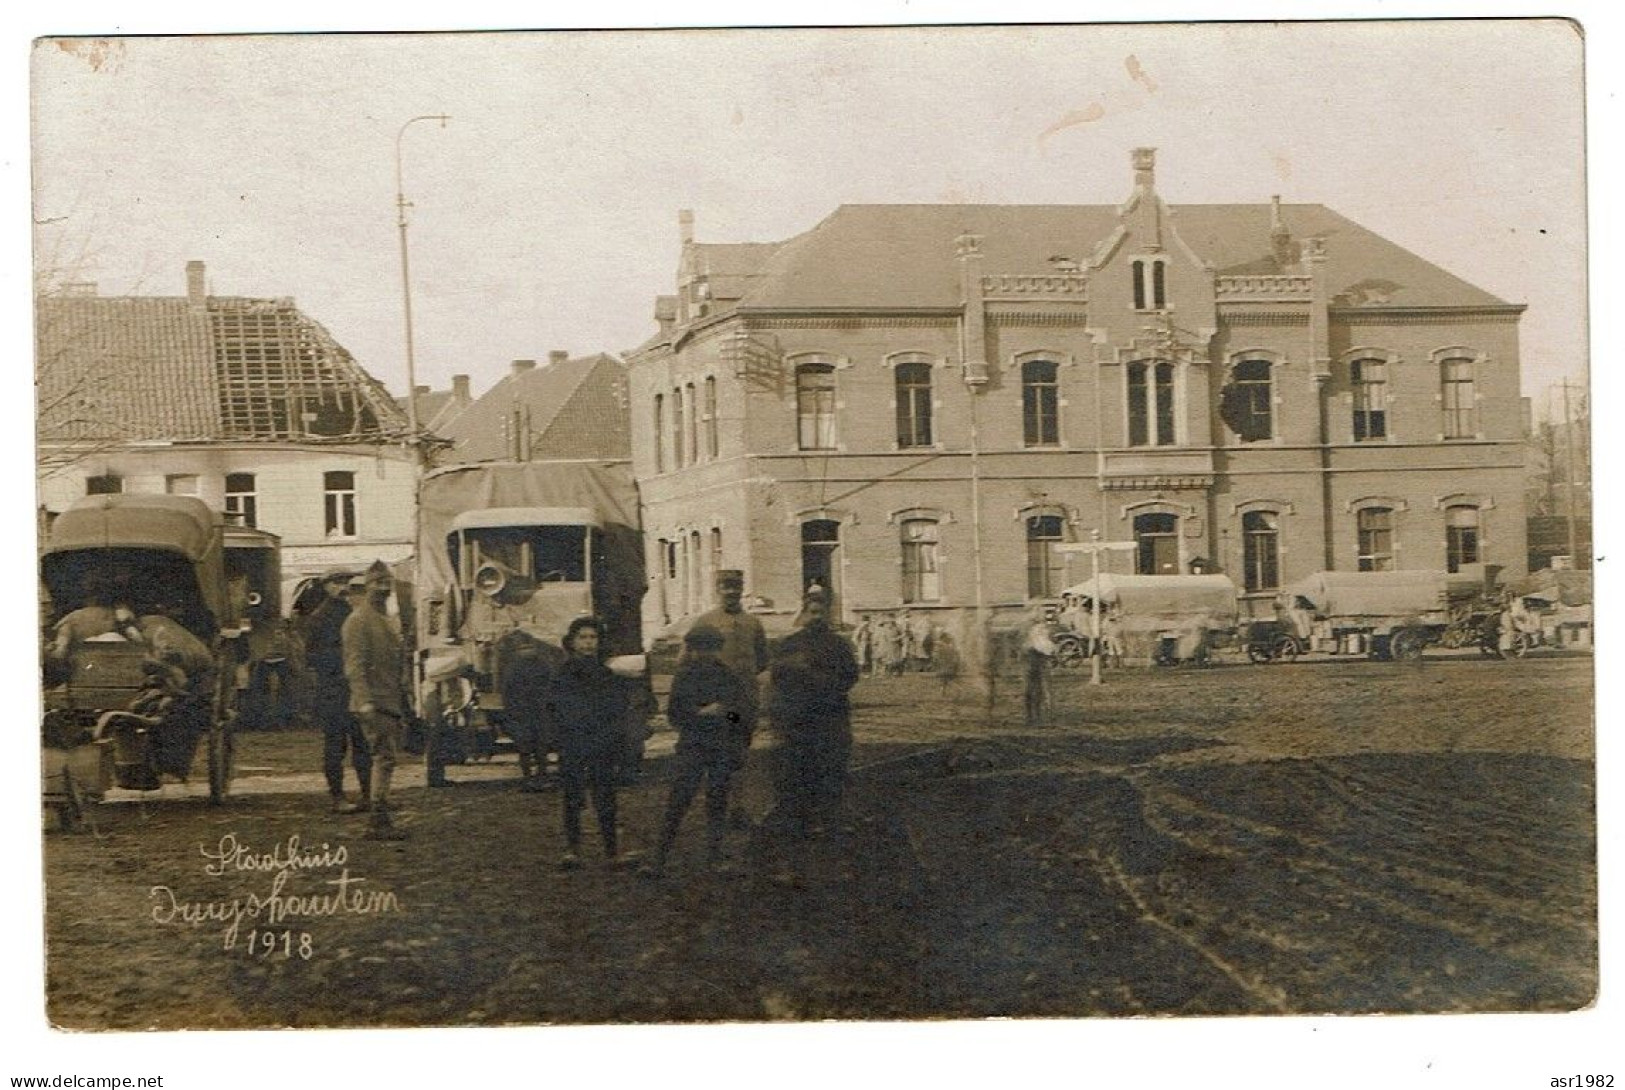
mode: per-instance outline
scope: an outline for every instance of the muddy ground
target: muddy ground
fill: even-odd
[[[720,872],[701,866],[697,804],[668,877],[654,882],[589,854],[584,870],[561,874],[558,795],[521,793],[501,768],[442,790],[407,789],[400,796],[407,843],[364,841],[359,818],[330,815],[315,780],[286,777],[318,768],[319,739],[297,732],[242,736],[243,791],[217,809],[194,799],[101,805],[90,831],[45,836],[49,1019],[71,1028],[432,1025],[672,1021],[1567,1010],[1588,1004],[1598,987],[1591,658],[1549,656],[1508,663],[1430,657],[1419,665],[1329,661],[1258,667],[1114,671],[1095,689],[1081,672],[1058,677],[1050,726],[1023,728],[1013,679],[1004,682],[992,715],[972,689],[923,676],[863,681],[856,693],[856,743],[845,819],[821,841],[802,886],[779,883],[770,837],[737,831]],[[641,783],[621,792],[621,826],[631,849],[648,849],[664,799],[669,759],[658,739]],[[298,837],[311,862],[277,882],[274,871],[209,866],[226,836],[258,855]],[[250,783],[279,775],[307,785],[300,793],[251,793]],[[747,798],[759,814],[769,803],[759,779]],[[344,912],[310,898],[341,889]],[[258,909],[230,933],[231,907]],[[213,919],[185,923],[181,904]]]

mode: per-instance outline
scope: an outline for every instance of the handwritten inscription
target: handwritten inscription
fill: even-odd
[[[240,875],[270,878],[267,886],[225,898],[189,899],[167,884],[150,887],[151,919],[160,926],[220,926],[223,949],[235,950],[243,940],[243,922],[253,921],[251,954],[265,954],[274,947],[266,943],[273,929],[310,920],[345,915],[375,915],[405,910],[395,892],[368,887],[366,878],[351,874],[345,845],[312,847],[295,835],[265,851],[256,850],[228,832],[215,846],[200,845],[206,875],[216,878]],[[282,944],[307,960],[313,953],[313,941],[306,931]],[[277,943],[292,930],[277,931]]]

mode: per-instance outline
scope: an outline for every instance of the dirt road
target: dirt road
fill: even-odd
[[[856,741],[846,819],[821,842],[804,887],[776,884],[763,835],[736,834],[721,874],[699,865],[697,806],[670,876],[655,883],[591,857],[585,870],[561,874],[558,796],[523,794],[496,768],[444,790],[402,792],[408,843],[365,842],[356,819],[329,815],[319,793],[240,793],[220,809],[192,799],[101,806],[95,832],[47,836],[49,1013],[58,1025],[87,1028],[426,1024],[1568,1009],[1588,1003],[1598,982],[1590,658],[1546,658],[1507,663],[1429,658],[1419,666],[1360,662],[1114,672],[1096,689],[1081,675],[1058,678],[1051,724],[1032,730],[1018,724],[1019,691],[1002,688],[992,716],[969,685],[945,692],[934,677],[868,680],[857,689]],[[245,735],[244,775],[308,783],[320,746],[311,735]],[[648,847],[664,797],[666,758],[654,756],[642,783],[622,793],[622,828],[634,848]]]

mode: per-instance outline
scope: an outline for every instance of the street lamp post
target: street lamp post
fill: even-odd
[[[411,206],[404,194],[402,159],[402,143],[406,130],[415,123],[423,121],[438,121],[443,129],[450,119],[448,115],[420,115],[407,120],[398,130],[395,148],[395,166],[397,186],[396,201],[397,210],[404,313],[405,347],[408,388],[407,404],[409,427],[413,443],[417,444],[419,439],[413,322],[409,266],[407,209]]]
[[[1103,552],[1129,552],[1138,548],[1137,541],[1101,541],[1098,530],[1092,532],[1093,539],[1089,542],[1058,544],[1055,549],[1063,553],[1086,553],[1090,555],[1092,573],[1090,597],[1091,601],[1092,653],[1091,683],[1097,685],[1102,683],[1101,666],[1102,650],[1100,600],[1100,557]]]

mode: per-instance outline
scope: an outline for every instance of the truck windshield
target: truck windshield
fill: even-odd
[[[458,569],[470,574],[486,564],[494,563],[502,568],[539,582],[582,582],[586,580],[587,532],[585,526],[566,526],[469,529],[463,533],[470,555],[465,558],[458,556],[458,545],[455,536],[450,544]]]

